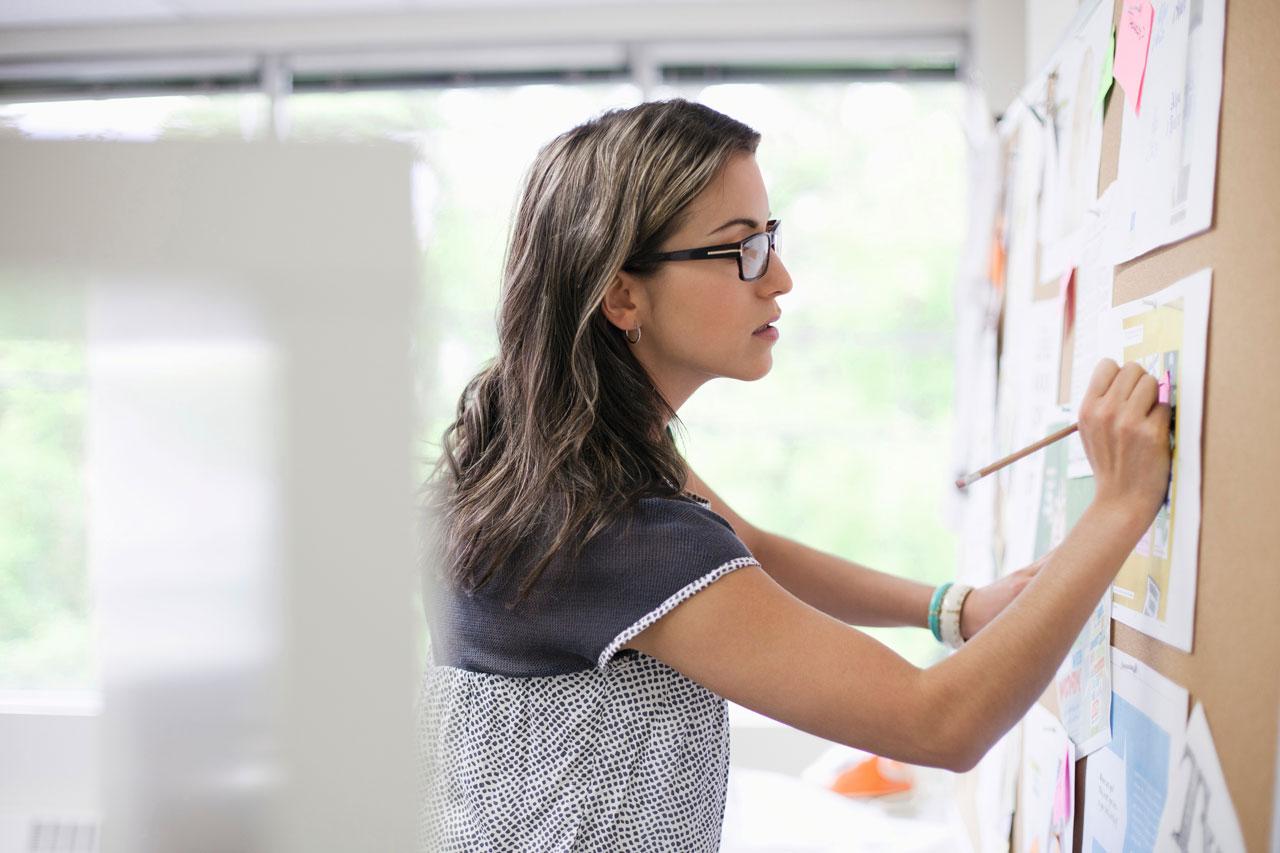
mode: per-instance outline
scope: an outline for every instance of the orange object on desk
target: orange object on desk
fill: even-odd
[[[839,774],[830,788],[837,793],[851,797],[873,797],[910,791],[913,786],[912,774],[908,766],[897,761],[877,756],[871,756]]]

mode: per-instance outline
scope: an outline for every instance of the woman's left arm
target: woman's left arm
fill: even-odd
[[[789,592],[806,603],[848,624],[864,626],[900,626],[927,627],[927,614],[934,587],[875,570],[850,560],[812,548],[789,538],[756,528],[736,513],[690,469],[688,488],[710,500],[713,511],[725,518],[772,578]],[[961,634],[967,640],[1001,612],[1039,571],[1038,562],[973,591],[966,600],[961,616]]]

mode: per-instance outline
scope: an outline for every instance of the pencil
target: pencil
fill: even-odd
[[[981,469],[955,481],[956,489],[963,489],[980,479],[1032,453],[1066,437],[1077,431],[1079,422],[1070,425]]]

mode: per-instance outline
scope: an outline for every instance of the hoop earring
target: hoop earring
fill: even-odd
[[[636,332],[636,336],[633,340],[630,335],[630,330],[624,330],[624,336],[629,343],[634,345],[640,341],[641,337],[641,330],[639,325],[633,330]]]

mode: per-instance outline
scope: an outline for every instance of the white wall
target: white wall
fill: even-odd
[[[1044,0],[973,0],[971,8],[969,65],[967,69],[970,79],[981,88],[992,112],[998,114],[1011,102],[1021,87],[1026,76],[1025,48],[1026,44],[1026,11],[1023,5]]]
[[[969,76],[982,90],[993,113],[1001,114],[1025,83],[1043,68],[1082,3],[1091,3],[1095,0],[972,0],[970,27]]]
[[[1028,78],[1035,75],[1044,65],[1062,37],[1081,4],[1080,0],[1025,0],[1025,60],[1024,77]],[[1083,0],[1086,4],[1092,0]]]

